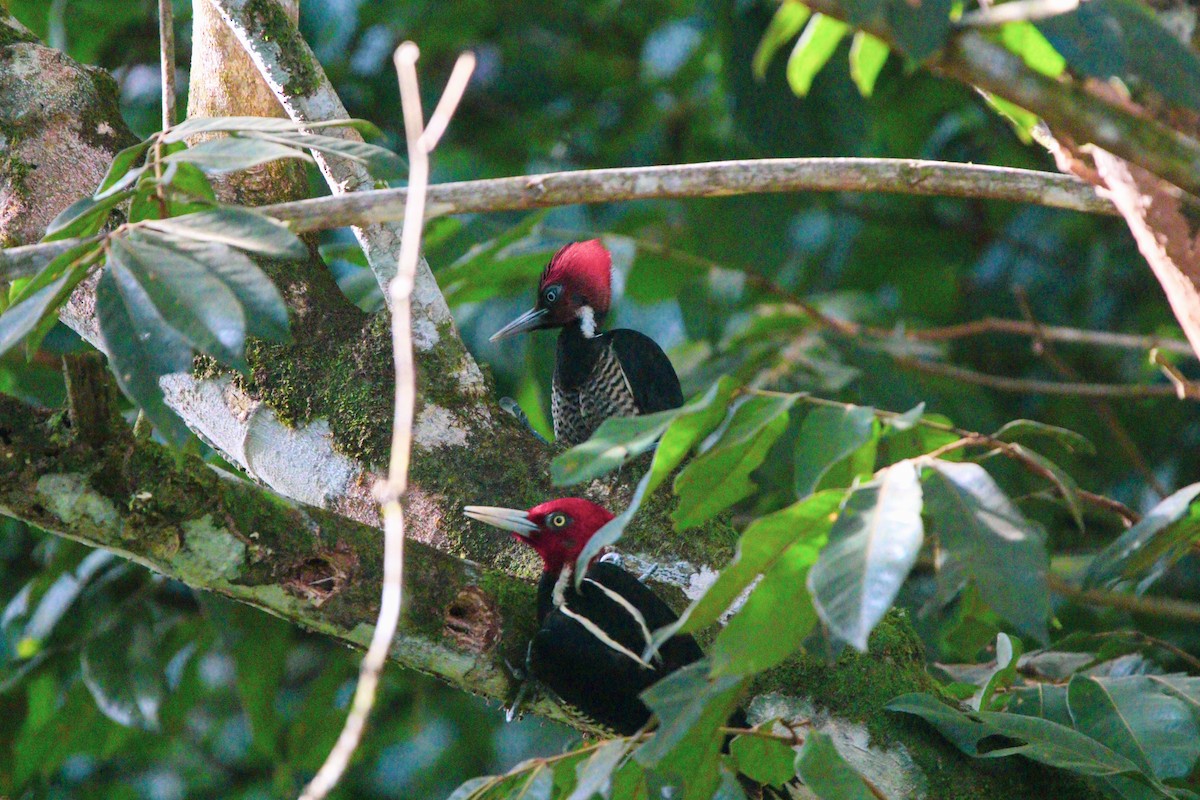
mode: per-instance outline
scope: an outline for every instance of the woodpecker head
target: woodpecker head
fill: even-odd
[[[608,312],[611,301],[611,255],[598,238],[566,245],[553,256],[540,278],[535,306],[493,334],[490,340],[495,341],[517,333],[539,329],[563,327],[578,320],[585,336],[595,335],[596,326]]]
[[[591,537],[613,517],[607,510],[589,501],[578,498],[562,498],[543,503],[526,511],[499,507],[479,506],[466,506],[463,511],[468,517],[511,532],[514,538],[532,547],[543,560],[545,572],[559,573],[567,565],[573,564]]]

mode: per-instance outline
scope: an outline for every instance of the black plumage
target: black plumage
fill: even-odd
[[[644,726],[652,715],[638,695],[669,673],[704,657],[693,637],[679,634],[666,641],[650,661],[640,659],[652,632],[677,620],[672,609],[634,576],[614,564],[598,562],[589,566],[580,590],[576,592],[569,567],[557,574],[545,571],[538,586],[539,629],[530,649],[530,665],[533,677],[556,694],[563,705],[581,722],[620,735],[632,734]],[[612,597],[613,593],[626,601],[628,607]],[[596,634],[596,628],[609,638],[608,642]]]
[[[585,337],[578,322],[564,326],[559,335],[552,389],[551,409],[556,439],[565,445],[573,446],[587,440],[605,419],[615,416],[631,416],[678,408],[683,402],[681,387],[673,367],[663,350],[649,337],[631,329],[619,329]]]

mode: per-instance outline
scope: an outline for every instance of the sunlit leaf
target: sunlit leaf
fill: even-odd
[[[730,750],[739,771],[759,783],[780,786],[794,777],[796,754],[790,746],[782,740],[754,735],[743,735],[735,738],[730,745]]]
[[[824,623],[837,637],[866,652],[869,633],[887,611],[915,562],[924,539],[921,485],[913,462],[903,461],[884,469],[872,482],[854,488],[829,532],[829,542],[806,578],[814,605]]]
[[[797,399],[794,395],[779,396],[755,396],[747,398],[735,407],[731,418],[709,446],[702,446],[703,454],[695,458],[676,478],[675,489],[680,502],[671,516],[678,531],[700,524],[753,492],[755,485],[749,478],[750,473],[761,464],[771,446],[786,428],[788,411]]]
[[[1059,77],[1064,71],[1066,62],[1034,24],[1028,21],[1007,22],[1000,27],[1000,39],[1004,46],[1021,57],[1027,66],[1036,71],[1053,78]]]
[[[840,20],[821,14],[813,14],[789,57],[786,70],[786,76],[791,90],[797,95],[803,97],[807,94],[816,76],[832,56],[841,40],[849,30],[849,26]]]
[[[851,77],[863,97],[871,97],[878,76],[886,62],[889,52],[888,46],[881,40],[862,31],[854,34],[849,55]]]
[[[798,2],[784,2],[778,6],[753,56],[752,67],[755,77],[760,80],[764,80],[769,65],[780,48],[797,35],[812,14],[808,7]]]

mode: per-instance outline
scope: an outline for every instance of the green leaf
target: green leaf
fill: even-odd
[[[837,464],[847,459],[879,433],[874,411],[871,407],[849,406],[844,408],[818,407],[809,412],[802,422],[796,444],[794,470],[796,496],[802,498],[816,491],[823,477]]]
[[[995,94],[980,90],[987,104],[1009,121],[1022,143],[1029,144],[1033,142],[1033,132],[1041,119],[1037,115]]]
[[[740,772],[758,783],[780,786],[792,779],[795,773],[796,752],[785,742],[778,739],[752,735],[742,735],[733,739],[730,745],[730,752]]]
[[[807,733],[804,745],[795,757],[795,768],[807,788],[821,800],[876,800],[860,776],[846,763],[828,735],[816,730],[811,730]]]
[[[590,757],[575,768],[576,776],[576,785],[566,800],[589,800],[595,795],[606,796],[611,783],[614,771],[633,745],[628,739],[618,739],[603,744]]]
[[[993,699],[999,689],[1011,686],[1019,681],[1018,663],[1023,651],[1023,647],[1020,638],[1012,638],[1002,632],[997,635],[996,646],[996,667],[971,705],[976,710],[988,711],[993,709]]]
[[[1093,444],[1084,436],[1074,431],[1061,427],[1026,419],[1018,419],[1007,423],[993,434],[994,438],[1010,442],[1025,442],[1031,440],[1050,439],[1058,443],[1070,452],[1079,452],[1089,455],[1095,455],[1096,450]]]
[[[162,642],[165,632],[175,621],[171,619],[155,621],[150,605],[138,604],[132,607],[118,624],[90,639],[81,654],[82,679],[104,715],[123,726],[154,730],[159,728],[159,711],[167,691],[165,669],[174,652],[164,652]]]
[[[663,434],[656,449],[649,473],[648,493],[653,492],[683,461],[689,452],[705,437],[712,433],[724,420],[737,383],[731,376],[723,376],[701,396],[696,398],[678,410],[674,419]]]
[[[125,185],[131,182],[139,175],[141,170],[131,173],[132,166],[144,156],[152,143],[151,139],[131,146],[124,149],[117,154],[100,184],[94,196],[97,200],[102,199],[110,190],[119,189],[118,184]]]
[[[816,611],[833,634],[865,653],[870,632],[887,611],[915,562],[924,538],[922,519],[922,493],[917,471],[912,462],[902,461],[882,470],[876,479],[852,490],[829,534],[829,542],[808,574],[807,583]]]
[[[587,565],[605,548],[619,540],[627,526],[632,520],[647,494],[647,490],[653,474],[648,471],[639,482],[627,508],[608,522],[592,535],[577,558],[574,573],[575,587],[579,589],[586,574]]]
[[[225,137],[208,140],[166,157],[163,162],[192,164],[206,172],[213,173],[229,172],[247,169],[279,159],[293,158],[313,162],[311,156],[305,151],[285,143],[240,137]]]
[[[1084,530],[1083,507],[1079,486],[1071,476],[1059,465],[1042,455],[1018,444],[1013,444],[1012,449],[1026,460],[1035,464],[1044,472],[1046,477],[1054,484],[1077,526],[1080,531]]]
[[[770,63],[780,48],[798,34],[811,15],[809,8],[798,2],[784,2],[779,5],[760,41],[753,56],[752,63],[753,74],[759,81],[764,80]]]
[[[677,409],[631,417],[611,417],[605,420],[588,440],[555,457],[551,465],[552,482],[558,486],[570,485],[592,480],[613,470],[650,449],[677,415]]]
[[[787,62],[786,76],[793,93],[802,97],[807,94],[815,77],[832,56],[841,40],[849,30],[849,26],[840,20],[821,14],[814,14],[798,40]]]
[[[1181,698],[1164,692],[1149,676],[1139,675],[1105,679],[1076,675],[1068,684],[1067,701],[1075,729],[1101,742],[1139,766],[1144,771],[1162,779],[1183,779],[1192,773],[1200,756],[1200,728],[1195,714]]]
[[[84,276],[84,272],[80,270],[65,272],[55,280],[9,308],[0,315],[0,356],[9,351],[34,331],[45,316],[54,312]]]
[[[795,395],[749,397],[735,407],[731,418],[712,443],[679,474],[674,484],[680,501],[672,515],[677,531],[701,524],[726,508],[751,494],[756,486],[748,477],[764,460],[771,446],[786,428],[788,411],[797,399]]]
[[[1124,580],[1138,579],[1138,592],[1144,591],[1191,550],[1200,538],[1200,503],[1193,503],[1200,494],[1200,482],[1183,488],[1163,500],[1138,522],[1098,554],[1089,567],[1084,582],[1085,586],[1110,586]]]
[[[878,76],[886,62],[889,52],[888,46],[881,40],[863,31],[859,31],[854,35],[849,54],[850,71],[851,77],[863,97],[871,97]]]
[[[151,301],[158,316],[196,348],[224,362],[244,367],[243,356],[246,322],[242,307],[235,294],[202,262],[189,253],[166,242],[153,243],[132,234],[110,239],[108,267],[123,290],[135,283]]]
[[[187,439],[189,431],[180,419],[166,406],[158,381],[159,376],[190,369],[194,350],[159,317],[152,302],[135,281],[119,285],[110,268],[102,272],[96,288],[96,308],[99,328],[117,383],[127,397],[146,412],[147,416],[163,435],[178,445]]]
[[[48,242],[77,237],[86,237],[94,235],[102,228],[113,208],[121,204],[132,194],[128,191],[122,191],[98,200],[89,197],[83,198],[73,203],[54,218],[49,224],[43,241]]]
[[[1057,78],[1063,73],[1066,64],[1065,60],[1038,29],[1035,25],[1028,21],[1007,22],[1000,27],[1000,40],[1007,49],[1020,56],[1028,67],[1048,77]]]
[[[694,633],[713,623],[759,575],[767,571],[789,548],[798,543],[808,543],[815,547],[822,546],[845,493],[839,489],[822,492],[754,521],[741,536],[734,559],[700,597],[681,616],[681,630]]]
[[[720,632],[712,648],[713,675],[748,675],[766,670],[782,662],[798,648],[816,624],[817,616],[806,582],[810,569],[817,559],[825,539],[821,529],[816,536],[812,530],[803,532],[799,541],[786,548],[770,565],[743,605]]]
[[[211,183],[203,170],[191,163],[179,161],[168,165],[167,171],[164,175],[164,181],[169,177],[168,185],[172,199],[180,195],[211,207],[219,203]]]
[[[1038,20],[1034,23],[1050,44],[1075,71],[1104,80],[1114,76],[1148,86],[1163,96],[1167,101],[1200,112],[1200,56],[1181,42],[1157,20],[1148,8],[1131,0],[1090,0],[1070,12]]]
[[[228,206],[204,212],[144,223],[146,227],[173,236],[192,240],[222,244],[268,257],[286,259],[305,259],[309,253],[306,245],[282,223],[250,209]]]
[[[944,46],[950,33],[953,0],[923,0],[919,3],[912,3],[908,0],[887,0],[886,16],[891,28],[895,43],[909,58],[919,62],[924,61]]]
[[[282,117],[229,116],[225,117],[191,117],[166,131],[161,138],[165,143],[179,143],[199,133],[222,132],[248,132],[253,131],[273,133],[301,132],[307,130],[342,127],[353,128],[365,136],[378,137],[383,135],[374,124],[362,119],[351,119],[298,123]]]
[[[938,573],[943,597],[955,592],[963,580],[972,580],[990,607],[1024,633],[1042,642],[1047,641],[1047,624],[1050,608],[1047,584],[1048,558],[1043,537],[1021,514],[981,466],[971,463],[954,463],[933,459],[925,473],[925,505],[931,525],[946,559]]]
[[[888,703],[888,710],[916,715],[931,723],[964,753],[977,758],[997,758],[1020,755],[1043,764],[1094,777],[1141,774],[1135,764],[1094,739],[1063,725],[1039,718],[1000,712],[975,712],[967,714],[946,705],[927,694],[907,694]]]
[[[244,135],[260,140],[287,144],[297,147],[316,150],[325,154],[338,156],[364,165],[374,178],[386,180],[403,178],[408,171],[404,159],[384,147],[360,141],[316,134],[287,132],[271,133],[255,131],[247,131]]]
[[[246,319],[246,332],[250,335],[274,341],[286,341],[290,340],[288,310],[280,293],[266,273],[245,255],[222,244],[181,241],[170,241],[151,231],[144,231],[137,234],[138,241],[152,248],[161,248],[186,254],[203,265],[213,277],[220,281],[235,295],[242,306]]]
[[[684,798],[708,798],[719,781],[718,764],[724,736],[718,732],[735,709],[742,686],[741,678],[731,676],[710,679],[708,662],[702,660],[675,671],[642,693],[641,697],[659,720],[659,725],[653,737],[635,752],[635,759],[644,766],[681,779],[685,784]]]

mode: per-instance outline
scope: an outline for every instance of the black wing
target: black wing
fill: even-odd
[[[636,331],[629,329],[618,329],[610,332],[612,345],[631,388],[640,413],[645,414],[676,408],[682,405],[684,400],[678,378],[672,364],[664,352],[654,340]]]

